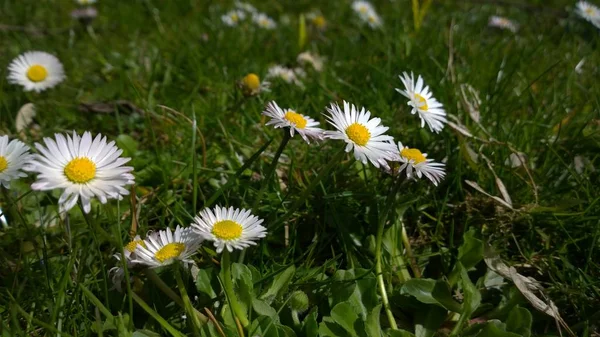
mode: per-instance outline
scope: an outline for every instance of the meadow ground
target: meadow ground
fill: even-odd
[[[256,1],[253,6],[275,19],[275,29],[260,28],[247,13],[234,28],[220,18],[236,6],[230,1],[98,0],[96,18],[87,25],[69,16],[80,4],[65,0],[0,2],[0,132],[31,146],[56,133],[89,131],[115,141],[134,170],[134,195],[102,204],[93,200],[88,215],[81,204],[59,215],[59,191],[32,191],[36,173],[12,182],[9,189],[2,187],[0,245],[0,336],[371,336],[599,336],[600,324],[599,81],[599,29],[576,14],[574,0],[499,1],[374,1],[383,25],[373,28],[359,18],[350,1]],[[445,164],[446,176],[437,187],[426,178],[409,180],[404,173],[391,175],[344,152],[345,142],[331,139],[306,143],[300,137],[264,124],[270,119],[261,114],[270,100],[318,120],[321,128],[332,130],[325,117],[329,103],[347,101],[368,109],[389,128],[387,134]],[[149,270],[138,264],[125,269],[132,282],[121,282],[110,269],[125,266],[114,257],[134,236],[190,224],[198,211],[218,205],[244,208],[263,219],[268,235],[243,252],[219,253],[207,239],[184,269],[177,263]],[[67,79],[39,94],[7,81],[9,63],[22,53],[37,50],[52,53],[63,63]],[[421,75],[449,116],[441,133],[430,132],[395,88],[404,88],[398,76],[406,71]],[[264,80],[273,65],[305,69],[270,78],[270,91],[244,96],[243,77],[252,72]],[[490,15],[504,15],[519,25],[516,31],[487,26]],[[324,58],[321,71],[296,59],[305,50]],[[29,124],[16,115],[30,110],[33,102],[37,114]],[[285,76],[298,76],[298,83],[286,83]]]

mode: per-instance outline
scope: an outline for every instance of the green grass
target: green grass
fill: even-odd
[[[3,1],[0,6],[0,133],[16,137],[15,116],[22,105],[31,101],[37,108],[35,123],[22,138],[29,146],[57,132],[86,131],[105,134],[124,150],[135,168],[138,220],[133,222],[131,200],[95,205],[87,220],[76,206],[66,217],[58,218],[57,193],[30,192],[33,175],[14,183],[0,200],[10,226],[0,231],[0,329],[2,336],[117,336],[145,328],[147,336],[176,334],[193,335],[191,319],[182,320],[185,309],[174,302],[141,269],[129,270],[135,282],[121,294],[113,289],[107,271],[119,263],[111,256],[120,250],[118,236],[126,243],[134,222],[138,233],[189,224],[194,213],[210,203],[253,209],[265,222],[270,235],[245,253],[244,265],[233,264],[233,281],[240,301],[249,306],[251,326],[246,336],[313,336],[311,326],[321,324],[320,336],[350,336],[346,319],[359,336],[379,336],[362,325],[380,327],[386,336],[409,336],[392,331],[384,310],[379,311],[375,269],[375,237],[379,222],[386,224],[383,245],[383,274],[393,314],[400,328],[420,336],[446,336],[461,322],[454,335],[470,336],[478,321],[497,319],[514,328],[515,316],[525,317],[522,307],[532,314],[531,333],[536,336],[559,336],[555,320],[534,309],[508,280],[496,288],[485,282],[490,276],[480,250],[489,244],[518,273],[537,279],[576,336],[597,336],[600,329],[600,270],[599,115],[598,30],[572,13],[573,1],[528,1],[524,6],[491,1],[433,1],[419,32],[414,29],[410,0],[374,3],[385,23],[381,31],[361,26],[347,2],[263,1],[255,5],[280,23],[275,31],[264,31],[249,24],[234,28],[225,27],[219,18],[233,3],[196,0],[174,1],[98,1],[99,17],[87,28],[68,17],[76,3],[65,0],[41,1]],[[297,135],[288,142],[271,181],[254,179],[266,176],[283,133],[266,126],[260,112],[270,99],[313,117],[328,129],[322,113],[330,102],[345,100],[365,107],[381,119],[395,139],[428,153],[431,158],[446,161],[448,177],[437,187],[424,180],[403,182],[396,197],[388,198],[393,178],[371,166],[363,166],[347,155],[335,161],[344,145],[336,140],[307,145]],[[238,336],[219,278],[219,257],[208,243],[194,258],[199,268],[183,274],[192,306],[205,314],[208,307],[228,335]],[[468,137],[447,126],[439,135],[422,128],[394,88],[402,86],[397,76],[405,70],[421,74],[438,100],[476,137]],[[40,49],[54,54],[63,62],[68,80],[41,94],[28,93],[6,81],[8,63],[22,52]],[[306,49],[327,57],[323,73],[309,70],[303,88],[275,81],[270,92],[246,99],[235,83],[251,71],[263,77],[271,64],[296,65],[296,56]],[[436,280],[461,307],[449,312],[434,303],[440,294],[415,297],[411,287],[421,285],[400,238],[403,223],[421,278]],[[329,24],[322,34],[308,24],[306,46],[299,48],[299,14],[318,8]],[[468,115],[460,91],[467,84],[479,92],[481,120],[479,125]],[[308,294],[309,310],[298,317],[303,327],[296,326],[288,302],[295,289]],[[504,183],[515,208],[509,209],[464,183],[473,180],[487,193],[501,197],[494,174]],[[506,15],[521,25],[517,34],[486,27],[489,15]],[[514,150],[525,153],[529,169],[509,167],[505,162]],[[157,272],[166,285],[179,294],[173,269],[165,268]],[[485,330],[477,336],[527,336],[526,332],[502,333]],[[202,327],[202,336],[220,336],[212,323]],[[580,172],[574,168],[575,157],[590,161]],[[108,109],[86,108],[96,103],[108,103]],[[583,72],[573,70],[583,57]],[[39,226],[40,221],[57,223],[52,227]],[[288,26],[279,22],[284,15],[290,19]]]

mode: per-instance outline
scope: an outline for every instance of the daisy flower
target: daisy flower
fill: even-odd
[[[29,153],[29,147],[19,140],[15,139],[9,142],[9,137],[5,135],[6,136],[0,136],[0,184],[6,188],[10,188],[10,182],[15,179],[26,176],[27,174],[22,171],[33,156]]]
[[[382,21],[375,9],[370,2],[366,1],[353,1],[352,8],[362,21],[368,24],[372,28],[377,28],[382,25]]]
[[[88,5],[96,3],[97,0],[74,0],[80,5]]]
[[[134,263],[146,265],[152,268],[169,265],[178,260],[187,264],[192,263],[191,256],[196,252],[203,240],[190,228],[185,228],[178,225],[173,233],[170,228],[152,233],[141,243],[136,245]]]
[[[275,65],[268,68],[267,78],[277,78],[281,79],[286,82],[291,84],[295,84],[303,88],[303,84],[299,77],[304,77],[305,73],[299,69],[292,69],[279,65]]]
[[[309,21],[318,29],[321,30],[325,30],[327,27],[327,22],[325,18],[321,13],[317,11],[309,12],[306,16]]]
[[[488,24],[490,27],[494,27],[509,30],[513,32],[515,34],[518,29],[518,25],[512,21],[507,18],[498,16],[490,16]]]
[[[239,83],[240,86],[245,95],[250,96],[257,95],[262,92],[269,92],[270,82],[266,81],[260,81],[260,77],[254,73],[250,73],[243,77]]]
[[[245,19],[246,15],[242,10],[232,10],[221,16],[222,21],[227,25],[231,27],[236,26],[238,25],[240,21]]]
[[[147,248],[145,243],[138,234],[130,242],[123,247],[125,259],[128,268],[133,268],[137,263],[133,261],[136,257],[136,251],[138,244],[146,248]],[[120,292],[122,291],[121,285],[124,278],[125,274],[124,270],[120,262],[122,258],[121,252],[113,255],[113,256],[118,262],[117,266],[114,267],[109,270],[109,275],[113,283],[113,288]]]
[[[248,3],[244,2],[237,1],[235,4],[235,7],[239,9],[247,12],[251,14],[253,14],[258,13],[257,9],[252,5]]]
[[[324,133],[326,138],[344,140],[347,144],[345,151],[350,152],[353,148],[355,158],[366,164],[368,160],[376,167],[387,166],[386,161],[393,159],[393,152],[396,150],[394,145],[389,142],[393,140],[392,137],[384,134],[389,128],[382,125],[380,118],[371,118],[371,112],[363,108],[359,109],[345,101],[343,111],[337,103],[332,103],[330,108],[326,108],[329,113],[326,117],[329,123],[337,129],[336,131],[325,131]]]
[[[267,105],[263,115],[270,117],[272,119],[265,125],[274,125],[275,128],[282,128],[289,127],[292,138],[296,132],[308,143],[310,143],[310,138],[320,140],[323,136],[323,130],[317,127],[319,123],[313,119],[307,116],[298,113],[292,109],[281,109],[274,100],[267,104]]]
[[[426,177],[436,186],[445,176],[444,164],[435,162],[433,159],[427,159],[427,154],[415,148],[404,147],[402,143],[398,141],[398,147],[397,149],[398,157],[394,160],[402,163],[397,172],[400,173],[406,169],[407,178],[414,178],[415,174],[419,178]]]
[[[44,138],[45,146],[39,143],[34,144],[40,153],[35,155],[28,169],[39,173],[37,181],[31,185],[31,189],[44,191],[62,188],[63,192],[59,199],[59,203],[61,212],[70,210],[80,198],[86,214],[91,210],[91,199],[96,196],[102,203],[106,203],[108,199],[117,199],[121,200],[123,195],[128,195],[129,191],[124,186],[134,184],[134,177],[131,173],[132,167],[122,166],[131,159],[119,157],[123,151],[117,148],[114,141],[107,143],[107,138],[99,134],[92,140],[91,132],[84,132],[82,137],[73,132],[72,136],[59,134],[55,134],[55,139]]]
[[[424,127],[425,123],[429,126],[430,130],[439,133],[443,128],[446,121],[446,114],[441,103],[438,102],[433,96],[428,86],[424,85],[424,82],[421,76],[419,75],[415,84],[413,73],[411,71],[410,77],[405,71],[400,78],[405,87],[404,90],[396,88],[395,90],[409,99],[407,104],[412,107],[411,113],[414,114],[418,112],[419,116],[421,119],[421,127]]]
[[[25,91],[32,91],[39,92],[55,86],[64,80],[65,76],[63,66],[59,60],[53,55],[45,52],[35,51],[26,52],[15,59],[9,64],[8,69],[9,75],[7,77],[10,83],[22,85]]]
[[[600,29],[600,9],[594,5],[585,1],[579,1],[576,5],[576,12],[579,16],[593,24]]]
[[[216,206],[213,210],[207,208],[200,212],[194,219],[192,226],[195,232],[202,237],[207,240],[213,241],[216,248],[217,253],[221,253],[225,247],[230,253],[235,249],[243,250],[251,245],[255,245],[258,239],[263,238],[267,235],[266,228],[260,224],[264,221],[251,214],[250,210],[229,208]]]
[[[365,22],[373,29],[381,27],[383,23],[379,15],[374,11],[371,11],[365,18]]]
[[[276,25],[275,21],[265,14],[263,13],[255,13],[252,18],[253,22],[257,24],[259,27],[270,30],[275,29]]]
[[[303,64],[301,65],[309,64],[318,72],[322,71],[323,67],[323,59],[321,56],[307,52],[303,52],[297,56],[297,59],[298,63]]]

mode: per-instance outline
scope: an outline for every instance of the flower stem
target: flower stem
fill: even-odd
[[[118,245],[119,251],[121,255],[121,261],[122,267],[124,271],[126,285],[129,309],[129,313],[130,317],[133,317],[133,303],[132,292],[129,273],[127,263],[125,256],[123,241],[121,235],[121,226],[120,215],[121,217],[120,208],[120,201],[117,204],[117,235]],[[133,330],[133,320],[129,320],[129,328]]]
[[[249,325],[249,321],[244,311],[240,305],[235,294],[232,280],[231,271],[231,266],[230,255],[229,251],[225,249],[222,254],[221,267],[221,281],[228,300],[229,304],[233,311],[235,315],[239,320],[242,326],[245,328]]]
[[[174,266],[175,272],[175,276],[176,280],[181,296],[183,300],[185,310],[192,323],[192,329],[195,335],[200,335],[200,328],[201,324],[197,316],[189,298],[185,285],[182,278],[181,272],[182,266],[178,264]]]

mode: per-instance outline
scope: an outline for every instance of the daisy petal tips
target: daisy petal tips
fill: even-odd
[[[32,157],[29,151],[29,147],[22,142],[15,139],[9,142],[9,136],[0,136],[0,184],[6,188],[10,188],[10,182],[21,177],[25,177],[26,175],[23,171]]]
[[[178,225],[173,233],[170,228],[152,233],[141,243],[136,245],[134,263],[142,264],[152,268],[169,265],[176,261],[181,261],[186,264],[192,263],[191,256],[195,254],[203,240],[189,227],[183,228]]]
[[[81,199],[84,211],[88,214],[91,209],[91,200],[94,196],[99,199],[101,203],[106,203],[108,199],[121,199],[130,192],[124,186],[134,184],[134,177],[131,173],[132,167],[122,166],[131,159],[119,157],[123,151],[116,147],[114,141],[109,142],[99,133],[93,140],[90,132],[85,132],[81,137],[74,132],[72,136],[59,134],[55,134],[55,139],[44,138],[44,145],[38,143],[34,144],[40,153],[35,155],[27,169],[38,173],[38,180],[32,184],[31,189],[44,191],[56,189],[64,190],[59,199],[60,211],[68,211]]]
[[[267,235],[266,228],[261,225],[263,220],[251,214],[250,210],[221,207],[217,206],[212,210],[207,208],[201,211],[194,219],[192,227],[197,234],[207,240],[213,241],[216,248],[217,253],[221,253],[225,247],[230,253],[235,249],[243,250],[251,245],[255,245],[258,239],[263,238]]]
[[[398,142],[398,149],[399,157],[395,160],[400,162],[401,164],[398,170],[398,174],[405,170],[408,178],[421,178],[424,176],[430,180],[436,187],[445,176],[447,174],[445,173],[444,164],[435,162],[433,159],[427,159],[427,154],[415,148],[406,147],[400,142]]]
[[[406,104],[412,107],[411,113],[413,114],[418,113],[421,120],[421,127],[424,127],[426,123],[431,131],[438,133],[442,130],[446,121],[446,113],[443,108],[442,104],[435,99],[428,86],[424,84],[423,78],[419,75],[415,84],[414,74],[411,72],[410,76],[405,72],[400,76],[400,79],[404,85],[404,90],[396,88],[395,90],[410,100]]]
[[[311,139],[319,140],[323,138],[323,130],[318,127],[319,123],[309,117],[296,112],[295,110],[289,109],[281,109],[274,100],[267,104],[264,113],[262,114],[272,119],[265,125],[272,125],[276,128],[289,128],[292,138],[296,132],[309,144]]]
[[[37,51],[30,51],[19,56],[10,63],[8,67],[8,81],[11,83],[21,85],[25,91],[31,91],[40,92],[55,86],[66,78],[64,72],[63,66],[59,60],[53,55],[45,52]]]
[[[326,115],[327,120],[337,130],[333,131],[325,131],[324,133],[326,138],[342,140],[346,143],[346,152],[353,150],[355,158],[365,164],[370,161],[375,167],[387,166],[387,161],[393,159],[393,153],[397,151],[394,144],[390,143],[394,138],[384,134],[389,128],[382,125],[380,118],[371,118],[371,112],[363,108],[359,109],[354,105],[344,101],[343,104],[343,110],[337,103],[333,103],[327,109],[328,115]]]

